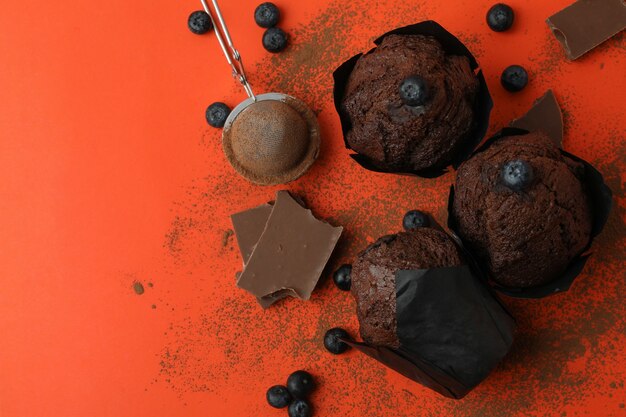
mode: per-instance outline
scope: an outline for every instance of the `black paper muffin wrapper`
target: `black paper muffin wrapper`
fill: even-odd
[[[479,70],[476,75],[479,81],[479,88],[474,107],[474,128],[465,140],[463,145],[457,152],[450,165],[456,167],[467,158],[483,139],[488,129],[490,114],[493,104],[483,73]],[[478,69],[478,64],[474,56],[461,41],[434,21],[426,21],[395,29],[386,33],[373,42],[378,46],[386,36],[394,34],[405,35],[421,35],[432,36],[437,39],[448,54],[468,57],[471,68],[475,71]],[[346,148],[351,149],[347,139],[347,133],[352,126],[349,116],[342,110],[342,103],[346,86],[350,75],[358,60],[363,54],[358,54],[349,59],[338,67],[333,73],[334,83],[333,93],[335,108],[339,116]],[[356,153],[350,155],[359,165],[368,170],[376,172],[418,176],[428,178],[434,178],[442,175],[447,171],[446,167],[436,167],[418,171],[402,171],[390,170],[380,165],[363,155]],[[368,53],[376,49],[372,48]]]
[[[401,347],[394,349],[345,340],[347,344],[403,375],[449,398],[458,399],[462,398],[485,378],[509,351],[513,341],[515,322],[512,316],[491,291],[467,266],[416,270],[401,270],[396,273],[396,293],[397,333]]]
[[[561,276],[543,285],[525,288],[517,287],[506,287],[489,280],[488,276],[477,257],[473,255],[469,248],[464,247],[465,252],[472,257],[472,263],[479,268],[478,274],[499,292],[508,296],[519,298],[542,298],[550,295],[569,290],[576,277],[581,273],[591,253],[589,251],[594,239],[603,229],[608,219],[613,203],[612,190],[605,184],[602,174],[588,162],[561,149],[562,154],[573,160],[583,164],[585,173],[583,185],[587,193],[593,216],[592,228],[590,241],[584,250],[572,260]],[[529,134],[526,130],[514,128],[504,128],[486,141],[475,153],[481,152],[498,140],[504,137]],[[448,203],[448,227],[455,235],[457,242],[462,242],[458,232],[458,225],[453,215],[452,207],[454,200],[454,185],[450,191]],[[556,143],[561,148],[562,144]]]

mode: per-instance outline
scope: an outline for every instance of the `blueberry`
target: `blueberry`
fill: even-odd
[[[195,34],[205,34],[213,28],[213,25],[209,15],[203,10],[198,10],[191,13],[188,19],[188,27],[191,32]]]
[[[298,398],[303,398],[313,391],[315,387],[315,383],[311,374],[302,370],[300,370],[293,373],[288,377],[287,384],[287,388],[289,392],[293,397]]]
[[[280,12],[277,6],[270,2],[266,2],[261,4],[255,9],[254,16],[255,21],[257,25],[263,28],[267,28],[274,27],[278,22],[280,18]]]
[[[428,227],[430,223],[429,217],[424,213],[418,210],[411,210],[406,213],[403,219],[403,225],[404,229],[408,231],[417,229],[423,227]]]
[[[209,125],[213,127],[219,128],[223,127],[231,111],[231,109],[225,104],[221,102],[216,102],[207,107],[205,115],[206,119]]]
[[[339,339],[350,340],[351,338],[347,331],[341,328],[332,328],[325,333],[324,341],[324,345],[326,349],[330,352],[334,354],[339,354],[343,353],[348,350],[350,346]]]
[[[491,7],[488,12],[486,18],[487,23],[490,28],[494,31],[498,32],[502,32],[507,30],[513,25],[514,19],[514,12],[512,8],[506,4],[498,3]]]
[[[502,169],[502,180],[505,186],[515,191],[520,191],[531,183],[534,178],[532,166],[525,161],[521,160],[512,160],[505,163]]]
[[[526,70],[522,67],[518,65],[511,65],[504,70],[501,76],[501,83],[504,88],[508,91],[512,92],[516,92],[520,91],[525,88],[528,83],[528,74]]]
[[[265,49],[270,52],[275,53],[279,52],[283,50],[287,47],[288,40],[287,35],[284,31],[276,27],[272,27],[267,29],[263,35],[262,42]]]
[[[351,287],[351,276],[352,266],[349,264],[344,264],[334,272],[333,276],[333,280],[336,286],[340,289],[344,291],[349,291]]]
[[[267,401],[269,405],[275,408],[284,408],[292,402],[292,398],[288,391],[286,387],[281,385],[275,385],[268,389],[266,396]]]
[[[297,399],[289,405],[288,412],[289,417],[309,417],[312,415],[312,411],[311,407],[307,401],[301,399]]]
[[[412,107],[424,105],[428,98],[428,87],[426,82],[421,76],[412,76],[403,80],[399,88],[400,97],[405,104]]]

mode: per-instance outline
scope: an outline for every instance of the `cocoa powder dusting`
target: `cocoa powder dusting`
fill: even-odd
[[[137,295],[141,295],[145,292],[144,287],[141,282],[135,281],[133,284],[133,290]]]
[[[461,402],[445,400],[421,386],[408,381],[362,355],[348,354],[338,360],[321,349],[324,331],[339,324],[355,336],[358,330],[353,299],[335,288],[331,279],[321,280],[310,301],[286,300],[262,314],[254,299],[235,288],[232,277],[242,263],[237,251],[223,250],[231,238],[224,231],[230,226],[228,216],[234,211],[264,202],[269,190],[246,183],[226,164],[214,166],[189,186],[185,197],[174,204],[171,228],[165,239],[166,265],[174,283],[180,276],[193,274],[195,288],[160,308],[161,315],[172,309],[189,312],[186,318],[173,320],[166,332],[157,383],[164,384],[181,396],[193,392],[215,393],[244,372],[250,381],[282,381],[287,370],[307,366],[324,388],[323,415],[359,415],[365,409],[370,417],[387,415],[408,416],[408,410],[428,409],[433,415],[478,416],[505,416],[524,410],[533,413],[537,404],[555,411],[568,402],[584,398],[590,385],[611,391],[609,382],[624,383],[608,375],[579,370],[601,369],[600,364],[616,351],[615,345],[626,331],[622,305],[626,279],[622,249],[626,243],[622,207],[615,208],[604,233],[594,243],[594,255],[570,292],[540,300],[505,300],[519,321],[519,336],[512,352],[488,379]],[[372,47],[371,39],[393,28],[436,16],[428,6],[403,5],[385,7],[362,0],[352,2],[334,1],[309,22],[289,32],[294,42],[284,53],[265,56],[255,67],[255,81],[260,91],[278,91],[301,98],[318,113],[322,131],[321,156],[306,176],[288,186],[292,192],[303,195],[319,217],[346,228],[326,273],[330,273],[338,265],[351,262],[356,253],[383,234],[400,231],[402,215],[414,207],[434,213],[440,223],[445,224],[445,206],[452,173],[432,180],[369,173],[355,165],[347,156],[332,103],[332,71],[345,60]],[[553,46],[547,46],[532,64],[540,84],[564,70],[563,63],[553,56]],[[602,158],[591,161],[604,173],[618,200],[625,198],[619,160]],[[203,153],[221,153],[220,131],[207,130],[201,143]],[[578,99],[573,89],[562,86],[558,98],[564,109],[573,109]],[[215,259],[232,266],[222,275],[212,275]],[[249,415],[262,415],[266,410],[263,401],[254,401]],[[480,35],[468,36],[473,51],[482,54]],[[620,147],[624,132],[606,138],[607,146]],[[514,117],[504,111],[494,123],[502,125]],[[357,397],[336,381],[348,381],[350,388],[360,390]],[[542,91],[552,85],[541,85]]]
[[[234,233],[232,229],[228,229],[222,233],[222,247],[226,247],[228,244],[233,233]]]

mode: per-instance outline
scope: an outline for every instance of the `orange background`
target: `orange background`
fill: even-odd
[[[280,24],[294,40],[286,52],[272,56],[260,47],[262,31],[251,18],[258,0],[222,1],[222,7],[256,92],[282,91],[304,99],[318,114],[324,136],[320,159],[306,176],[284,187],[257,187],[236,176],[221,152],[220,131],[206,126],[204,108],[219,99],[234,107],[245,95],[232,79],[213,35],[195,36],[186,29],[187,14],[199,8],[199,1],[111,0],[100,2],[76,0],[48,2],[5,1],[0,14],[0,411],[2,417],[61,416],[279,416],[287,413],[266,406],[264,391],[298,368],[309,369],[321,383],[313,399],[318,416],[493,416],[626,415],[626,401],[624,211],[626,45],[623,33],[578,61],[569,63],[543,21],[572,0],[509,1],[517,13],[513,30],[500,34],[488,30],[483,20],[491,0],[373,2],[368,0],[276,1],[285,16]],[[347,228],[325,276],[382,233],[397,231],[404,211],[421,207],[445,222],[445,202],[452,173],[433,180],[377,174],[363,170],[348,158],[332,103],[332,69],[355,53],[369,49],[373,38],[392,28],[430,18],[436,20],[470,46],[484,69],[495,101],[491,132],[523,113],[546,89],[553,88],[565,112],[565,148],[595,164],[615,193],[615,207],[603,234],[595,241],[595,254],[569,292],[541,300],[505,300],[519,320],[519,335],[511,354],[483,384],[461,401],[445,399],[355,352],[336,357],[322,350],[322,336],[329,327],[340,325],[357,334],[353,299],[324,278],[309,303],[291,299],[263,312],[252,297],[235,287],[234,276],[241,264],[228,215],[270,200],[277,189],[286,188],[303,196],[315,213]],[[528,88],[519,94],[506,93],[497,82],[503,67],[514,63],[524,65],[532,75]],[[135,280],[145,285],[143,296],[132,291]]]

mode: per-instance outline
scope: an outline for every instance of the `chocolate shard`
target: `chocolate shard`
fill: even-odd
[[[246,264],[265,228],[265,226],[273,208],[272,204],[267,203],[251,209],[231,215],[231,220],[239,248],[243,259],[244,265]]]
[[[562,146],[563,134],[563,121],[561,109],[552,91],[548,90],[544,95],[535,101],[533,105],[526,114],[517,119],[513,120],[510,124],[511,127],[526,130],[530,132],[535,131],[543,131],[560,147]]]
[[[273,204],[268,203],[248,210],[231,215],[231,219],[243,261],[244,269],[250,257],[265,228],[265,226],[273,208]],[[288,297],[297,297],[297,293],[291,289],[284,289],[272,294],[257,298],[258,302],[264,309],[269,307],[274,303]],[[241,273],[237,273],[237,279],[238,281]]]
[[[562,45],[569,60],[575,60],[626,28],[626,2],[622,0],[580,0],[548,18],[546,22],[558,40]]]
[[[309,210],[304,208],[293,199],[287,191],[279,191],[272,211],[267,221],[265,228],[248,261],[244,270],[240,276],[237,285],[258,297],[265,297],[286,289],[293,289],[300,299],[308,300],[319,279],[324,268],[342,232],[343,227],[334,227],[315,218]]]

